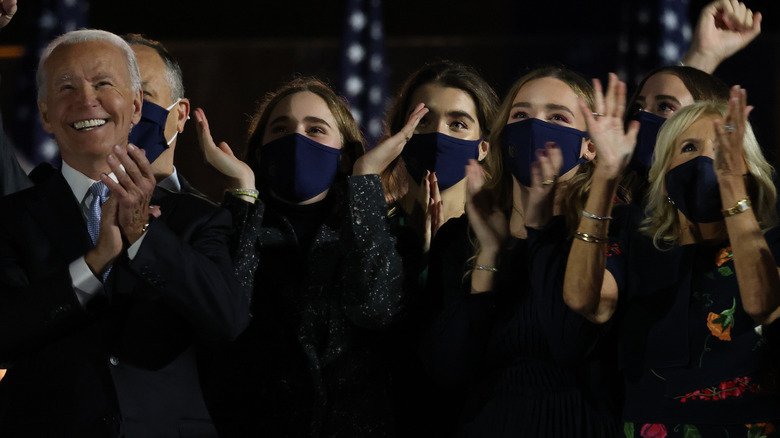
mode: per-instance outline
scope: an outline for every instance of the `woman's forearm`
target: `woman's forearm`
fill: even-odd
[[[619,183],[616,178],[602,178],[595,174],[584,210],[591,215],[600,217],[601,219],[591,217],[581,216],[578,228],[570,250],[564,281],[563,293],[566,304],[575,311],[582,314],[593,322],[602,323],[610,319],[615,310],[617,292],[614,281],[605,282],[606,256],[606,246],[610,220],[606,218],[611,215],[614,197]]]

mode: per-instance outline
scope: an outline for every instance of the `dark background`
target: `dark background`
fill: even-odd
[[[130,2],[92,1],[89,10],[88,26],[120,33],[139,32],[164,43],[183,67],[186,92],[194,107],[204,107],[216,140],[226,140],[237,151],[243,150],[248,117],[264,94],[296,74],[315,75],[337,86],[344,1],[183,1],[143,0]],[[566,65],[588,77],[606,78],[607,71],[616,71],[621,61],[618,51],[619,40],[631,31],[624,18],[648,1],[522,1],[518,0],[442,1],[385,0],[383,7],[389,74],[389,89],[392,96],[406,76],[427,61],[442,58],[473,64],[502,97],[512,82],[527,69],[546,64]],[[741,84],[748,89],[749,102],[757,106],[751,117],[763,147],[774,162],[780,137],[780,114],[777,103],[780,93],[780,1],[746,1],[747,6],[764,14],[763,32],[748,48],[723,64],[715,73],[728,84]],[[193,123],[189,123],[177,143],[177,166],[198,187],[217,199],[221,192],[196,149]],[[15,21],[0,33],[0,45],[22,46],[31,37],[28,23],[37,2],[23,0]],[[20,68],[17,56],[0,57],[0,108],[5,116],[14,110],[13,87]],[[704,2],[690,1],[689,20],[693,27]],[[624,77],[631,89],[637,77]]]

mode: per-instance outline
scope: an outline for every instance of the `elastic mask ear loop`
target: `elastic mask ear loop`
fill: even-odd
[[[179,98],[172,104],[166,109],[169,113],[170,112],[172,108],[178,104],[182,99],[183,98]],[[176,139],[178,135],[178,131],[176,131],[174,135],[171,139],[167,141],[167,145],[170,146],[172,142]],[[189,120],[189,115],[188,118]]]
[[[179,103],[182,99],[181,97],[171,104],[167,109],[166,107],[166,111],[170,112],[171,109]]]

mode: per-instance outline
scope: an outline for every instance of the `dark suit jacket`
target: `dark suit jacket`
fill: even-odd
[[[197,197],[156,189],[153,202],[162,209],[162,217],[152,222],[136,257],[131,261],[123,254],[115,261],[105,286],[106,294],[91,299],[85,312],[75,296],[68,268],[70,262],[85,254],[91,245],[77,200],[59,171],[51,171],[45,178],[37,170],[38,185],[0,200],[0,276],[0,362],[10,368],[0,387],[7,404],[0,420],[0,436],[193,436],[213,436],[213,429],[201,393],[191,347],[195,337],[224,341],[236,337],[248,324],[248,299],[240,290],[233,275],[228,249],[231,220],[229,213]]]
[[[21,167],[15,155],[14,150],[3,128],[2,121],[2,117],[0,114],[0,197],[5,195],[30,187],[32,184],[24,171]]]

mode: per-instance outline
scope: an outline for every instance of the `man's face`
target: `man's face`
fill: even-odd
[[[171,98],[171,90],[165,78],[166,74],[166,67],[164,62],[156,50],[148,46],[133,44],[131,47],[135,53],[142,80],[143,99],[164,108],[170,107],[174,102]],[[165,129],[165,134],[166,140],[170,140],[175,134],[178,128],[178,112],[176,106],[169,111]]]
[[[54,135],[64,161],[74,167],[82,163],[88,166],[102,165],[114,145],[126,145],[131,126],[140,120],[142,97],[140,90],[134,93],[125,57],[119,48],[105,41],[92,41],[58,46],[45,63],[47,94],[43,101],[38,101],[43,128]]]

